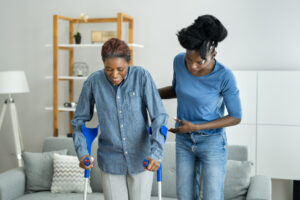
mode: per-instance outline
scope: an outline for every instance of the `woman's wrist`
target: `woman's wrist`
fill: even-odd
[[[193,124],[192,129],[193,130],[190,132],[194,132],[202,130],[201,128],[201,124]]]

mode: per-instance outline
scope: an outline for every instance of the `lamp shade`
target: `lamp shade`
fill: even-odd
[[[6,94],[21,93],[25,93],[29,92],[29,89],[25,73],[24,71],[0,71],[0,94]]]

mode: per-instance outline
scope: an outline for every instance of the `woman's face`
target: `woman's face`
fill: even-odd
[[[109,58],[105,59],[104,63],[105,69],[105,73],[109,80],[115,85],[119,85],[124,79],[128,71],[129,63],[123,58],[115,57],[117,58]]]
[[[185,60],[188,71],[193,75],[197,76],[202,75],[204,75],[211,72],[214,66],[214,58],[216,54],[216,52],[211,53],[209,52],[205,60],[201,58],[200,53],[199,55],[198,51],[192,50],[187,50]]]

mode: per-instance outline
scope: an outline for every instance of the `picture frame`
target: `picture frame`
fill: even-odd
[[[117,32],[115,31],[92,31],[91,34],[91,43],[102,43],[110,39],[110,38],[117,37]]]

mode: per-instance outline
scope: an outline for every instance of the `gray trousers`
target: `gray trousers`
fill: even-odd
[[[131,174],[123,175],[118,175],[110,174],[103,172],[100,168],[100,177],[103,190],[104,194],[105,200],[150,200],[151,196],[151,192],[153,179],[153,172],[147,171],[142,172],[137,174],[129,175]]]

